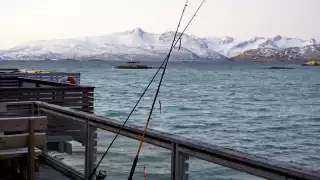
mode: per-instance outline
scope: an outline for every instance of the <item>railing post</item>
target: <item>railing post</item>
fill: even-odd
[[[96,150],[95,152],[96,141],[95,132],[94,132],[96,128],[92,127],[91,126],[89,123],[89,119],[86,119],[85,130],[86,135],[85,136],[85,174],[85,180],[89,180],[89,177],[94,167],[95,162],[95,158]]]
[[[187,161],[188,159],[189,161],[189,156],[185,154],[181,153],[180,154],[180,168],[181,168],[180,172],[181,172],[180,176],[182,180],[188,180],[188,173],[187,173],[189,169],[189,165]]]
[[[187,162],[185,162],[189,159],[188,155],[186,155],[179,151],[179,145],[175,143],[172,143],[171,156],[171,180],[188,180],[188,176],[187,172],[189,167]]]
[[[34,116],[35,116],[35,104],[33,102],[31,105],[31,115]]]
[[[171,146],[172,146],[171,149],[171,180],[175,180],[176,174],[176,168],[175,170],[176,166],[176,143],[172,143]]]

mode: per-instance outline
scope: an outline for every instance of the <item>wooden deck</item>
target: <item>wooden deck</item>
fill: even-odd
[[[40,166],[40,170],[39,171],[36,175],[36,179],[39,180],[71,180],[70,178],[61,173],[57,171],[51,167],[45,164],[41,164]]]
[[[46,102],[54,104],[79,110],[84,112],[93,113],[94,109],[94,87],[79,85],[78,83],[77,85],[40,80],[26,78],[3,76],[0,75],[0,102],[7,102],[30,101],[39,101]],[[67,136],[71,136],[75,140],[84,143],[85,139],[84,134],[84,126],[80,123],[59,118],[51,118],[49,121],[47,133],[50,136],[58,136],[62,135]],[[12,117],[16,117],[28,115],[29,111],[24,111],[20,108],[17,112],[13,111],[9,114],[2,114],[2,116]]]
[[[54,169],[48,165],[44,164],[41,164],[39,170],[40,171],[36,173],[36,180],[71,180],[70,178],[59,172]],[[1,178],[0,176],[0,180],[11,180],[14,179],[9,177],[5,178]]]

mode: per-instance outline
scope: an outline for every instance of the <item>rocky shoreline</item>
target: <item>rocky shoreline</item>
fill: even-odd
[[[301,65],[306,66],[320,66],[320,59],[318,60],[311,60],[307,61]]]

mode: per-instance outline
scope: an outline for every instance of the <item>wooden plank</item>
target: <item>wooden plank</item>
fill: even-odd
[[[13,84],[19,84],[19,81],[2,81],[1,80],[0,85]]]
[[[11,110],[5,113],[1,113],[0,117],[22,117],[29,116],[31,112],[30,113],[30,109],[27,109],[23,110]]]
[[[43,89],[44,87],[33,88],[25,90],[26,91],[22,90],[25,88],[11,87],[13,88],[4,88],[0,87],[0,94],[1,96],[8,95],[32,95],[37,93],[38,94],[63,93],[68,94],[72,94],[84,92],[92,92],[91,90],[87,89],[64,89],[56,88],[58,89],[53,88],[47,89]],[[87,95],[89,96],[87,97],[92,97],[94,96],[93,93]]]
[[[10,106],[7,107],[8,111],[17,110],[23,110],[30,109],[30,105],[24,104],[20,104],[22,105]],[[7,104],[9,103],[8,101]]]
[[[28,168],[27,166],[28,172],[28,180],[35,180],[35,154],[34,150],[35,144],[35,138],[34,125],[34,121],[29,119],[29,128],[28,145]]]
[[[9,94],[26,93],[33,93],[50,92],[50,93],[57,92],[85,92],[92,93],[94,89],[93,87],[87,87],[75,86],[71,86],[69,87],[49,87],[27,88],[0,88],[0,94]]]
[[[28,141],[29,133],[22,133],[24,134],[6,135],[0,135],[0,149],[8,149],[23,148],[28,146]],[[35,133],[35,147],[39,147],[39,148],[44,146],[45,138],[46,137],[45,133]]]
[[[20,81],[17,79],[2,79],[1,78],[0,83],[10,83],[14,82],[15,83]]]
[[[2,82],[4,81],[0,82],[1,88],[6,88],[6,86],[9,86],[16,85],[15,89],[16,88],[20,87],[17,85],[19,85],[19,81],[15,82]]]
[[[47,118],[44,116],[41,116],[37,117],[20,117],[4,118],[0,118],[0,132],[9,132],[20,131],[27,132],[29,128],[29,122],[27,121],[31,120],[34,121],[34,130],[38,131],[41,130],[46,130],[48,122]]]
[[[73,103],[75,102],[82,103],[83,99],[80,97],[81,98],[76,97],[75,98],[71,98],[57,99],[40,99],[40,101],[42,100],[49,103],[55,103],[53,104],[60,103],[64,103],[73,102]]]
[[[42,91],[39,95],[39,93],[23,93],[23,96],[26,98],[66,98],[71,97],[69,98],[76,97],[82,97],[82,93],[81,92],[77,92],[65,94],[64,92],[50,92],[42,93]],[[21,93],[16,93],[18,94],[4,94],[0,95],[0,99],[3,98],[15,98],[21,95],[19,94]]]
[[[3,84],[5,83],[0,83],[0,86],[3,87],[14,88],[18,88],[19,87],[19,83],[7,83]]]
[[[15,72],[19,70],[18,68],[0,68],[0,71],[8,71]]]
[[[41,85],[48,85],[56,87],[61,87],[68,86],[66,87],[73,86],[80,86],[78,85],[68,84],[64,83],[60,83],[56,81],[51,81],[50,78],[51,80],[50,76],[48,76],[42,75],[42,78],[47,80],[42,80],[31,78],[18,78],[25,82],[33,83],[37,83]],[[82,86],[85,87],[87,86]]]
[[[0,160],[9,159],[17,158],[19,157],[23,157],[28,153],[28,149],[26,148],[18,148],[16,149],[4,150],[0,150]],[[41,155],[42,153],[43,152],[39,149],[35,147],[34,149],[35,153],[35,156]]]
[[[59,83],[55,81],[43,80],[31,78],[24,77],[22,78],[18,78],[24,82],[32,83],[37,84],[35,83],[42,85],[60,86],[72,86],[68,84]],[[48,76],[42,75],[43,78],[50,79],[50,76]]]
[[[0,85],[4,87],[7,86],[18,86],[19,84],[19,82],[0,82]]]
[[[88,107],[93,106],[93,103],[89,102],[86,103],[82,102],[71,102],[65,101],[67,102],[57,102],[53,104],[65,106],[71,107],[75,106],[73,107],[79,107],[86,106]]]
[[[0,80],[9,79],[18,79],[18,77],[15,77],[14,74],[5,74],[1,73],[1,69],[0,71]]]

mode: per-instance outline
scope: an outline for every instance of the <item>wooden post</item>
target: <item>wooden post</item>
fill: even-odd
[[[186,173],[188,170],[188,165],[186,162],[189,158],[188,159],[188,155],[186,155],[179,151],[179,146],[175,143],[173,143],[172,152],[171,177],[172,175],[171,179],[174,180],[188,180],[188,174]]]
[[[31,115],[34,116],[35,114],[35,104],[33,102],[31,105]]]
[[[189,160],[189,156],[185,154],[181,153],[180,154],[180,160],[181,176],[182,180],[188,180],[189,177],[187,172],[189,169],[189,163],[188,165],[187,160]]]
[[[175,170],[176,166],[176,143],[172,143],[171,152],[171,180],[175,180],[176,178],[176,168]]]
[[[29,125],[28,148],[28,170],[27,177],[28,175],[28,180],[35,180],[35,162],[34,155],[35,157],[34,146],[34,134],[35,136],[34,129],[34,121],[29,119]]]
[[[91,126],[89,123],[89,119],[86,119],[85,130],[86,135],[85,138],[85,180],[89,180],[89,177],[94,167],[95,161],[95,138],[93,129],[96,129],[92,127]]]

